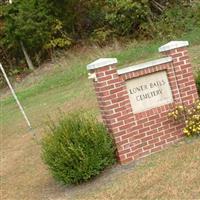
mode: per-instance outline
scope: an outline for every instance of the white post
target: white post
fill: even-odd
[[[4,76],[4,78],[5,78],[8,85],[11,91],[13,96],[16,101],[19,108],[21,112],[24,117],[26,122],[30,129],[31,129],[31,125],[29,120],[25,113],[23,108],[20,103],[12,86],[10,83],[10,82],[1,63],[0,64],[0,68]]]

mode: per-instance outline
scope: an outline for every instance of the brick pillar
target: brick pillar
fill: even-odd
[[[172,57],[173,61],[173,66],[176,77],[177,82],[180,94],[180,97],[184,105],[191,105],[194,101],[198,99],[198,95],[194,77],[193,75],[192,66],[189,57],[187,47],[190,44],[186,41],[172,41],[163,46],[159,47],[159,52],[163,53],[165,55]]]
[[[127,90],[126,89],[125,82],[117,73],[116,67],[117,59],[107,58],[102,58],[88,65],[87,68],[91,74],[91,78],[94,78],[94,85],[97,98],[103,120],[110,133],[113,135],[115,142],[117,146],[117,152],[120,163],[125,163],[129,161],[126,155],[130,150],[125,147],[128,142],[128,140],[125,135],[132,131],[132,128],[134,124],[132,110]]]

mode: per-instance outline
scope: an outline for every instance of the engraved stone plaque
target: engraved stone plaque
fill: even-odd
[[[126,81],[126,84],[133,111],[133,113],[137,113],[145,111],[154,108],[167,104],[171,103],[173,102],[173,98],[166,71],[162,71],[158,72],[143,76],[129,80]]]

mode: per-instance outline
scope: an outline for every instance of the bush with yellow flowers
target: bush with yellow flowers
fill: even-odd
[[[168,114],[169,116],[170,117],[177,121],[182,121],[185,123],[185,127],[184,127],[183,131],[187,136],[200,135],[200,100],[197,100],[193,105],[192,107],[182,106],[183,105],[176,106],[174,110]]]

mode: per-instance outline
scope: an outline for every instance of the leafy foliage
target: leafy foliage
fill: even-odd
[[[185,127],[184,127],[183,131],[187,136],[200,135],[200,100],[197,100],[193,105],[192,107],[182,106],[177,106],[174,110],[174,111],[169,113],[169,116],[175,120],[177,121],[178,120],[182,121],[185,123]]]
[[[162,39],[163,37],[167,39],[167,38],[171,39],[181,35],[181,34],[186,33],[192,31],[195,27],[199,27],[200,17],[200,3],[197,7],[197,5],[193,7],[191,6],[182,6],[178,5],[166,10],[158,19],[154,24],[154,29],[147,30],[147,32],[151,38],[155,37],[160,38]]]
[[[108,41],[112,41],[113,37],[115,33],[111,29],[105,28],[98,28],[100,29],[95,29],[93,33],[91,34],[90,39],[91,42],[99,45],[100,46],[105,45]]]
[[[54,177],[59,181],[65,184],[76,184],[87,180],[95,176],[101,172],[104,168],[114,163],[115,161],[113,142],[111,138],[108,134],[104,126],[96,120],[94,116],[90,114],[85,114],[76,113],[67,116],[60,120],[58,125],[51,125],[51,132],[44,138],[42,147],[43,151],[43,159],[48,166]]]
[[[63,28],[63,23],[52,15],[52,3],[48,4],[48,0],[32,0],[28,1],[24,0],[15,0],[12,5],[7,5],[3,7],[3,14],[4,24],[3,34],[1,38],[1,48],[6,50],[12,57],[16,58],[16,62],[12,62],[16,65],[18,65],[23,56],[20,45],[22,41],[24,45],[34,61],[37,65],[47,57],[46,50],[54,49],[57,47],[62,48],[67,47],[71,45],[71,39]]]
[[[87,0],[83,1],[79,0],[14,0],[12,4],[8,4],[5,0],[0,2],[0,55],[3,63],[9,71],[16,67],[18,68],[25,68],[26,64],[24,60],[24,56],[19,42],[23,43],[35,66],[37,66],[47,58],[51,58],[53,51],[59,49],[66,49],[79,42],[85,40],[101,45],[105,45],[108,41],[112,41],[113,38],[128,37],[143,39],[151,39],[167,37],[171,39],[176,36],[189,31],[195,27],[199,26],[200,16],[200,6],[196,3],[191,5],[189,0],[101,0],[103,1]]]
[[[136,0],[135,1],[129,0],[122,0],[124,1],[118,0],[108,0],[107,8],[107,12],[106,19],[111,26],[115,29],[118,34],[123,36],[128,34],[128,35],[138,31],[137,30],[140,24],[145,21],[147,20],[147,15],[148,15],[150,11],[148,3],[148,0],[142,0],[144,1]]]
[[[49,39],[51,35],[49,28],[53,22],[53,18],[50,14],[49,8],[45,5],[45,1],[39,0],[31,0],[27,2],[26,0],[15,0],[12,5],[6,5],[4,15],[5,21],[4,36],[2,40],[3,46],[15,57],[22,56],[20,45],[20,40],[24,44],[28,51],[31,56],[34,56],[38,55],[38,52],[41,52],[43,46]]]
[[[61,48],[68,47],[72,44],[73,41],[72,40],[63,29],[63,23],[61,21],[57,20],[54,20],[56,21],[52,24],[51,31],[52,29],[51,35],[49,39],[45,45],[44,43],[44,49],[48,50],[52,50],[57,48]]]

